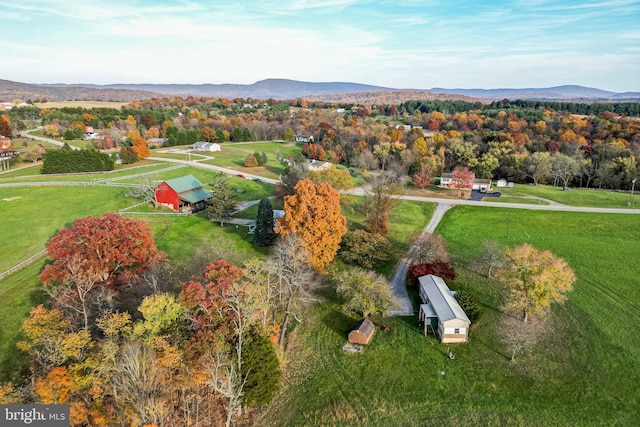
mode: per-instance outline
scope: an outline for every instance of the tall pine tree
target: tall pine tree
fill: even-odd
[[[272,204],[268,198],[263,198],[260,202],[256,222],[256,227],[253,242],[256,246],[264,247],[273,245],[277,236],[274,230],[274,221]]]

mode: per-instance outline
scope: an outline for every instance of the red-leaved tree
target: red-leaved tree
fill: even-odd
[[[411,266],[408,270],[407,279],[408,284],[416,286],[418,283],[418,278],[422,276],[430,274],[441,277],[443,279],[448,280],[452,280],[456,278],[456,274],[454,268],[447,262],[436,260],[434,262],[425,264],[419,264]]]
[[[90,216],[85,218],[75,220],[72,227],[63,229],[48,242],[47,253],[54,262],[46,266],[39,279],[58,306],[71,315],[82,316],[85,330],[89,325],[89,319],[98,297],[114,296],[122,289],[136,283],[141,275],[165,259],[166,255],[158,250],[154,242],[151,227],[144,221],[128,219],[113,213],[109,213],[100,218]]]

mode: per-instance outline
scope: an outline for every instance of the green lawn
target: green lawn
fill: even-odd
[[[94,180],[109,179],[135,174],[152,172],[154,170],[166,168],[175,165],[167,163],[160,163],[148,160],[144,160],[132,165],[116,165],[113,171],[102,173],[81,174],[55,175],[41,174],[41,166],[38,165],[30,167],[25,167],[12,170],[6,173],[0,174],[0,182],[38,182],[50,180],[53,181],[70,181],[89,182]]]
[[[0,188],[0,208],[3,213],[3,231],[0,235],[0,271],[3,271],[45,248],[47,242],[59,230],[70,225],[74,219],[91,215],[97,216],[135,204],[138,200],[124,197],[124,189],[120,188],[47,187],[37,187],[35,188]]]
[[[378,330],[372,342],[362,354],[344,354],[341,349],[347,333],[357,319],[343,315],[332,290],[324,291],[324,299],[294,332],[291,345],[295,350],[289,354],[287,378],[283,389],[258,422],[262,425],[374,425],[378,426],[419,425],[634,425],[639,414],[640,348],[637,306],[640,302],[640,291],[634,254],[640,253],[640,227],[635,216],[524,211],[511,213],[509,238],[505,238],[506,214],[491,208],[459,206],[448,212],[438,231],[445,237],[459,275],[450,285],[454,289],[466,288],[476,293],[484,307],[483,317],[471,328],[470,343],[450,346],[456,357],[450,361],[446,356],[448,346],[440,344],[432,337],[423,337],[414,317],[376,319],[392,328],[388,333]],[[504,246],[528,242],[540,249],[549,249],[566,259],[576,272],[578,280],[566,304],[553,310],[554,326],[535,347],[520,353],[516,363],[509,363],[509,352],[495,337],[494,326],[504,291],[473,270],[472,261],[480,252],[480,244],[483,238],[494,239]]]
[[[608,190],[587,189],[573,188],[568,191],[563,191],[562,187],[556,187],[545,185],[537,185],[517,184],[512,188],[495,188],[503,193],[503,196],[521,196],[530,195],[545,198],[560,203],[572,206],[582,206],[612,208],[622,208],[627,207],[630,197],[630,193],[619,192]],[[640,199],[636,201],[636,208],[640,203]],[[499,198],[504,200],[504,197]]]
[[[482,201],[486,202],[505,203],[531,204],[542,205],[548,205],[551,203],[539,199],[523,197],[511,196],[492,197],[483,197]]]

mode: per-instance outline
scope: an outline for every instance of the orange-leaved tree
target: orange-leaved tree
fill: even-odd
[[[342,237],[347,231],[345,216],[341,214],[339,193],[326,182],[316,185],[310,179],[303,179],[295,187],[295,194],[285,197],[284,206],[285,216],[277,221],[276,231],[283,236],[293,234],[302,241],[308,254],[309,264],[318,271],[322,271],[327,264],[332,261],[339,247]]]

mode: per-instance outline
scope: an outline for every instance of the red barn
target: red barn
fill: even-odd
[[[203,184],[192,175],[189,175],[165,181],[158,186],[155,190],[156,203],[169,207],[175,211],[184,212],[196,212],[205,209],[207,200],[212,197],[211,192],[203,188]]]

